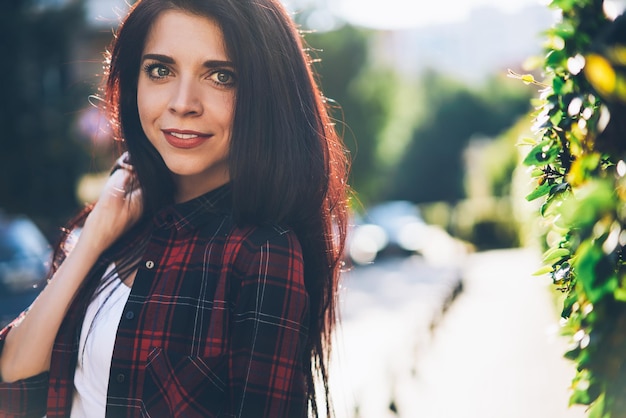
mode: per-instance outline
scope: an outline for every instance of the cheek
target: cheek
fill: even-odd
[[[235,113],[235,97],[226,98],[222,106],[222,111],[221,115],[222,123],[227,127],[230,132],[232,129]]]
[[[153,110],[154,102],[150,98],[145,89],[141,87],[141,83],[140,82],[137,91],[137,108],[140,120],[142,127],[145,132],[151,117]]]

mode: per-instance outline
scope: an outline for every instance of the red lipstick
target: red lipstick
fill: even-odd
[[[209,139],[213,135],[210,135],[194,131],[180,130],[162,130],[162,131],[167,142],[172,146],[176,148],[183,149],[191,149],[199,146]]]

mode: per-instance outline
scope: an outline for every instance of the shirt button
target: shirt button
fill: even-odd
[[[153,268],[155,264],[154,263],[152,260],[150,260],[145,263],[146,268],[151,269]]]
[[[127,318],[125,319],[132,320],[134,317],[134,312],[132,311],[128,311],[125,316]]]
[[[122,373],[121,373],[116,376],[116,381],[119,383],[123,383],[125,380],[125,375]]]

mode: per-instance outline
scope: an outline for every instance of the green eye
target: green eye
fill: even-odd
[[[224,86],[231,86],[235,84],[235,76],[232,71],[224,70],[219,70],[214,72],[210,76],[211,80],[212,80],[219,85]]]
[[[230,80],[230,75],[229,75],[225,73],[221,72],[222,73],[218,73],[217,78],[219,82],[224,83],[228,83]]]
[[[164,77],[168,75],[169,73],[169,72],[166,68],[162,67],[159,67],[155,69],[156,75],[159,77]]]
[[[161,64],[155,63],[145,65],[144,69],[145,73],[152,79],[161,79],[166,77],[170,75],[170,70],[165,66]]]

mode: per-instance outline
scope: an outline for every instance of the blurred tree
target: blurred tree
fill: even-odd
[[[83,12],[80,3],[72,2],[63,7],[47,8],[33,1],[3,1],[0,5],[0,55],[8,60],[3,70],[3,87],[0,91],[0,101],[2,108],[0,115],[0,208],[8,212],[27,214],[37,221],[47,232],[61,223],[77,208],[75,189],[77,178],[84,171],[87,160],[84,149],[72,141],[71,125],[73,121],[73,112],[80,106],[84,107],[88,93],[73,85],[73,79],[71,70],[73,39],[83,24]]]
[[[488,195],[494,197],[509,197],[515,193],[514,186],[512,181],[522,159],[520,150],[520,146],[526,138],[532,135],[531,127],[532,123],[532,119],[528,114],[524,114],[510,127],[491,140],[483,150],[481,164],[483,187],[488,191]],[[472,179],[466,178],[467,189]],[[468,195],[472,197],[472,192],[468,190]],[[520,84],[522,88],[527,87]]]
[[[510,81],[496,76],[491,79],[482,87],[473,90],[458,81],[451,80],[431,70],[423,75],[422,84],[425,112],[423,119],[417,125],[407,149],[392,175],[382,197],[386,199],[404,199],[419,203],[438,201],[454,203],[465,197],[463,153],[470,139],[475,136],[493,137],[513,124],[515,120],[529,110],[529,92],[511,85]]]
[[[376,194],[380,183],[380,168],[376,154],[377,147],[384,129],[391,115],[393,98],[398,84],[398,77],[389,69],[375,65],[369,55],[374,32],[346,25],[337,30],[321,33],[308,33],[305,38],[309,46],[314,49],[312,56],[318,58],[315,67],[319,74],[319,80],[325,96],[334,102],[334,117],[338,124],[337,129],[343,133],[345,142],[351,153],[352,162],[351,185],[364,201]]]

